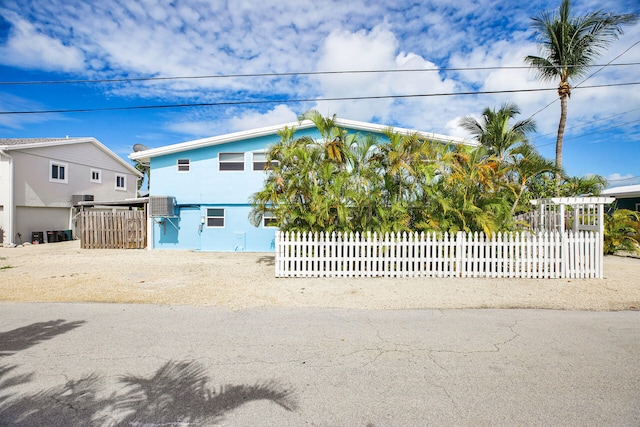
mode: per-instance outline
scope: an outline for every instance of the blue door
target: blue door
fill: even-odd
[[[201,248],[201,235],[202,231],[201,212],[199,207],[180,207],[179,236],[179,247],[187,249],[200,250]]]

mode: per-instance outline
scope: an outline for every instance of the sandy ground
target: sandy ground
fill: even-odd
[[[640,259],[614,256],[605,257],[605,279],[552,279],[368,278],[345,279],[331,278],[274,278],[274,255],[267,253],[222,253],[158,250],[80,250],[79,240],[59,243],[0,249],[0,301],[27,302],[105,302],[216,306],[237,310],[258,307],[332,307],[364,309],[473,308],[530,308],[580,310],[640,310]]]

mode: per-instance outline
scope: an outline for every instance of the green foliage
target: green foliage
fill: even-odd
[[[570,177],[562,175],[559,181],[552,173],[543,173],[533,178],[529,183],[528,190],[526,198],[530,200],[557,197],[586,196],[598,196],[606,184],[606,179],[598,175],[592,175],[584,177]]]
[[[533,129],[531,122],[519,122],[512,126],[508,122],[518,110],[514,104],[506,104],[507,112],[488,110],[494,114],[482,123],[481,129],[496,129],[494,120],[501,120],[502,137],[494,139],[478,135],[484,143],[477,147],[443,144],[422,139],[417,135],[402,135],[389,129],[381,139],[369,134],[351,134],[335,125],[335,118],[325,118],[313,111],[304,114],[301,119],[312,119],[323,137],[319,140],[307,137],[296,138],[294,129],[286,128],[279,133],[280,141],[269,148],[266,154],[269,170],[262,189],[253,195],[250,201],[253,207],[248,219],[257,227],[267,212],[276,218],[275,225],[284,231],[370,232],[434,231],[438,232],[479,231],[489,234],[514,229],[513,213],[528,209],[532,186],[546,173],[555,172],[553,162],[542,158],[527,141],[527,133]]]
[[[147,180],[147,188],[150,188],[150,166],[147,162],[146,164],[140,161],[136,160],[135,161],[135,169],[142,173],[143,177],[137,181],[137,190],[140,191],[144,181],[145,176]]]
[[[638,212],[625,209],[614,210],[610,215],[605,215],[604,234],[604,254],[612,254],[621,251],[640,253],[640,213]]]

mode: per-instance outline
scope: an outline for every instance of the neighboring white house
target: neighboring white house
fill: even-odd
[[[0,238],[4,243],[30,242],[34,233],[42,232],[46,241],[47,232],[73,229],[75,211],[74,207],[79,201],[88,200],[112,201],[136,197],[137,180],[143,175],[127,162],[94,138],[22,138],[0,139],[0,227],[2,231]]]

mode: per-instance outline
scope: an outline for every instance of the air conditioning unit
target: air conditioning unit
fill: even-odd
[[[152,217],[175,217],[175,197],[165,196],[149,196],[149,215]]]
[[[94,201],[94,196],[92,195],[73,195],[72,198],[72,203],[74,207],[78,207],[80,202],[90,201]]]

